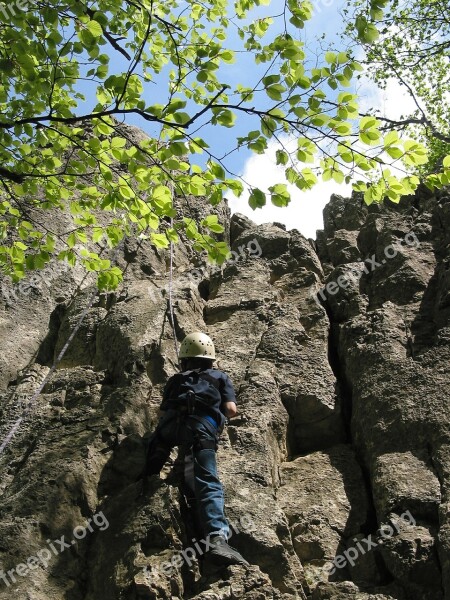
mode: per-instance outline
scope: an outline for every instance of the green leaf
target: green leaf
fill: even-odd
[[[344,182],[345,176],[343,172],[339,170],[334,170],[332,176],[333,180],[339,184],[340,184]]]
[[[279,207],[283,207],[288,205],[290,201],[290,195],[287,189],[286,184],[275,184],[274,186],[270,186],[269,190],[271,194],[271,201],[274,205]]]
[[[266,203],[266,196],[264,192],[257,188],[253,188],[249,197],[248,203],[253,210],[257,208],[262,208]]]
[[[202,70],[198,72],[196,77],[197,81],[201,82],[202,83],[203,83],[209,80],[210,75],[208,71],[206,70]]]
[[[396,159],[401,158],[404,154],[403,150],[397,147],[389,147],[385,149],[387,153],[391,158]]]
[[[180,98],[173,98],[169,104],[166,108],[165,111],[167,114],[171,114],[185,107],[187,103],[186,100],[184,100]]]
[[[133,190],[127,185],[121,185],[118,187],[120,195],[125,199],[131,199],[135,197],[135,194]]]
[[[186,234],[189,239],[196,239],[198,235],[198,230],[197,226],[195,222],[192,218],[183,217],[183,220],[186,226]]]
[[[265,87],[268,87],[280,81],[280,75],[274,74],[271,75],[263,77],[262,82]]]
[[[217,224],[209,226],[211,227],[208,228],[215,233],[223,233],[225,229],[222,225],[218,224]]]
[[[289,157],[288,153],[283,150],[276,150],[276,164],[279,165],[285,165],[289,162]]]
[[[104,234],[103,229],[100,227],[94,227],[93,229],[92,238],[94,243],[99,243],[102,238]]]
[[[390,131],[384,138],[384,147],[387,148],[387,147],[392,145],[398,141],[399,137],[398,132],[396,131]]]
[[[201,221],[203,222],[201,222],[203,226],[212,231],[216,233],[221,233],[224,231],[224,227],[218,223],[218,216],[216,215],[210,215]]]
[[[208,226],[219,223],[218,222],[218,215],[214,214],[210,215],[209,215],[202,220],[202,224],[206,226]]]
[[[87,23],[86,26],[89,31],[95,38],[100,37],[103,33],[102,26],[97,21],[93,20]]]
[[[167,248],[169,245],[169,241],[166,235],[164,234],[152,233],[151,236],[151,240],[155,247],[160,248]]]
[[[329,115],[323,114],[316,114],[310,119],[312,124],[312,125],[316,126],[321,127],[328,123],[330,119]]]
[[[244,191],[244,187],[241,181],[238,180],[228,179],[225,182],[227,186],[237,197],[240,197]]]
[[[360,124],[360,130],[365,130],[373,128],[378,126],[380,123],[375,117],[371,116],[366,116],[361,119]]]
[[[76,238],[75,233],[71,233],[68,237],[67,239],[67,243],[70,249],[71,248],[76,244]]]
[[[277,101],[282,100],[282,93],[286,91],[286,89],[283,85],[277,84],[276,84],[266,87],[266,93],[272,100],[276,100]]]
[[[227,50],[225,51],[223,51],[220,55],[221,59],[226,63],[231,64],[235,62],[235,55],[233,51]]]
[[[202,179],[198,175],[194,175],[187,183],[187,192],[195,196],[202,196],[206,195],[206,188]]]
[[[111,148],[113,148],[117,149],[125,147],[126,143],[126,139],[119,137],[113,137],[111,140]]]
[[[207,217],[202,220],[202,225],[206,227],[217,224],[218,222],[218,216],[216,215],[208,215]]]
[[[224,168],[218,163],[210,163],[209,168],[209,169],[211,173],[216,179],[223,180],[226,178],[226,174]]]
[[[122,271],[117,267],[113,267],[99,274],[97,281],[98,288],[102,291],[106,291],[115,290],[119,284],[123,279]]]
[[[164,203],[167,202],[172,202],[172,195],[171,191],[167,186],[163,185],[160,185],[155,187],[152,191],[152,198],[156,201],[160,201]]]

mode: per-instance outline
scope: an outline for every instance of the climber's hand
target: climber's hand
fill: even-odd
[[[237,408],[235,402],[224,402],[222,406],[222,411],[225,416],[229,418],[233,418],[237,413]]]

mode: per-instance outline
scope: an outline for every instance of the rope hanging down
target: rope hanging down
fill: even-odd
[[[0,456],[12,440],[19,429],[24,420],[32,410],[36,403],[39,396],[64,356],[93,304],[99,291],[95,289],[91,296],[87,305],[81,314],[75,326],[68,339],[53,363],[49,371],[29,401],[19,417],[15,422],[5,437],[0,445]],[[178,364],[179,362],[179,354],[175,327],[172,292],[173,290],[173,243],[171,240],[170,245],[170,261],[169,284],[169,306],[170,318],[173,332],[174,346]],[[111,258],[111,263],[115,263],[120,247],[120,245],[115,249]],[[76,291],[70,300],[73,301]],[[171,219],[171,227],[173,227],[173,219]]]
[[[49,371],[35,392],[22,412],[21,416],[17,419],[0,446],[0,455],[10,443],[26,416],[30,413],[43,389],[53,374],[66,352],[79,329],[85,317],[95,301],[97,294],[97,290],[91,295],[88,304],[83,311],[71,334],[53,364]]]
[[[173,334],[174,347],[178,365],[179,367],[179,353],[176,333],[174,316],[173,303],[173,243],[174,242],[170,241],[170,258],[169,281],[169,298],[168,296],[169,310],[171,323]],[[173,219],[171,219],[171,227],[173,227]]]
[[[97,287],[92,294],[87,305],[82,312],[71,334],[53,363],[49,371],[23,410],[20,416],[15,422],[2,442],[0,446],[0,455],[4,452],[5,448],[9,445],[24,420],[32,410],[36,403],[39,396],[47,383],[55,371],[58,365],[64,356],[93,304],[97,296],[98,292]],[[120,248],[120,243],[114,251],[111,260],[112,265],[115,262]],[[71,298],[69,306],[74,299],[79,286]]]

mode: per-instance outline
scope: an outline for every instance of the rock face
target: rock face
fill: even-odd
[[[46,384],[0,458],[0,599],[37,600],[102,600],[148,598],[234,599],[291,598],[318,600],[450,600],[450,418],[449,414],[450,302],[450,195],[422,192],[396,206],[366,207],[360,198],[333,197],[325,210],[325,226],[314,242],[277,224],[257,226],[240,214],[230,218],[226,204],[217,208],[233,250],[232,259],[219,269],[210,269],[182,243],[175,251],[174,310],[177,341],[193,330],[204,330],[213,338],[219,358],[218,366],[229,373],[238,392],[239,414],[224,431],[217,457],[233,534],[231,542],[253,565],[217,569],[188,552],[198,537],[193,513],[169,463],[160,477],[137,482],[144,460],[143,434],[155,427],[163,384],[178,368],[167,300],[168,255],[130,239],[122,246],[118,261],[127,270],[123,289],[110,296],[93,295],[93,286],[75,273],[49,269],[47,285],[36,285],[26,293],[3,286],[0,301],[0,423],[1,443],[43,380]],[[84,313],[82,323],[55,371],[51,366]]]

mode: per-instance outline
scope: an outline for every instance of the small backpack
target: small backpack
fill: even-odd
[[[171,392],[172,399],[176,399],[181,395],[191,391],[195,393],[195,387],[199,380],[206,381],[218,391],[220,388],[220,381],[204,371],[200,369],[194,369],[175,374],[173,377],[173,382]],[[205,404],[204,400],[200,400],[200,402]]]

